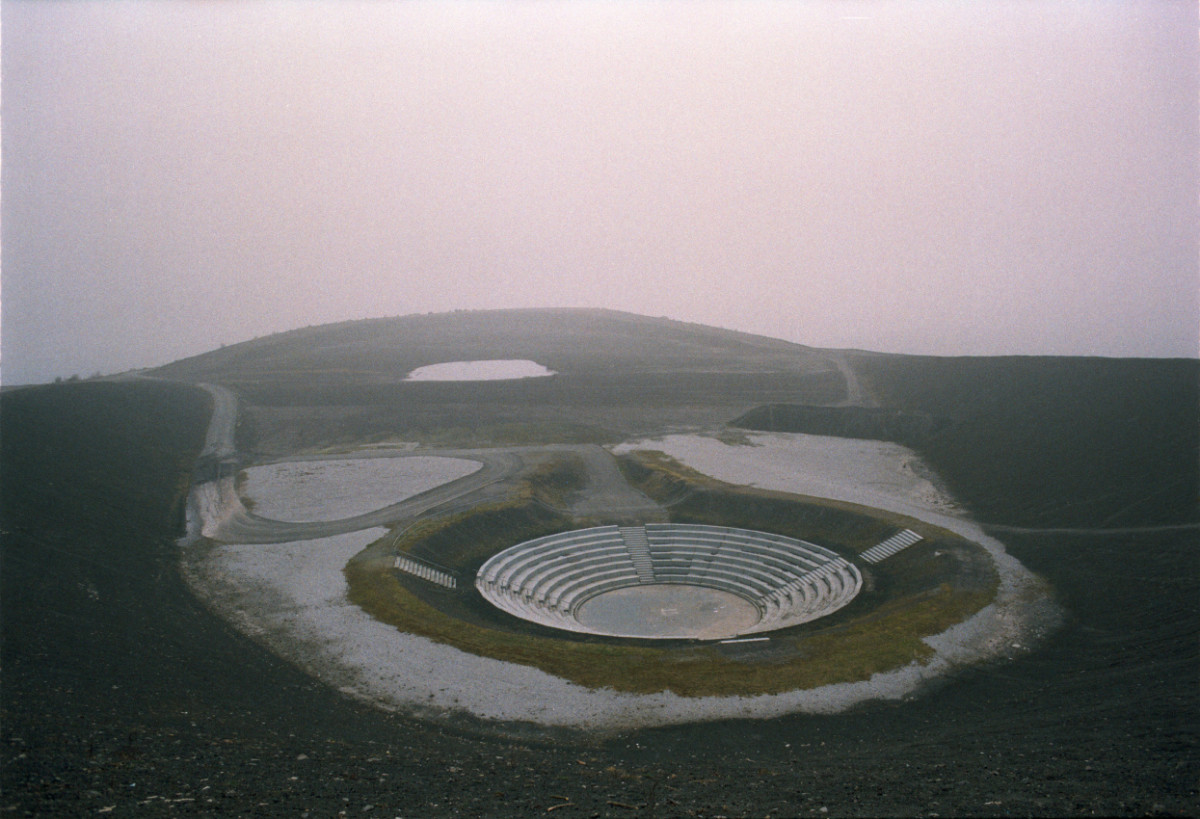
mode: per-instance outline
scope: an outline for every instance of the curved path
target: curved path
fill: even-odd
[[[235,488],[232,474],[196,487],[204,521],[204,535],[215,540],[248,544],[285,542],[323,538],[405,520],[461,499],[467,495],[479,493],[478,502],[488,498],[487,489],[514,475],[524,467],[524,460],[516,452],[501,450],[454,450],[446,451],[396,454],[391,457],[445,457],[477,461],[483,465],[476,472],[401,501],[370,512],[338,520],[307,522],[278,521],[261,517],[247,511]]]
[[[239,466],[236,451],[237,396],[220,385],[198,384],[214,398],[213,414],[197,466],[197,483],[189,500],[189,528],[192,537],[198,533],[215,540],[248,544],[286,542],[322,538],[400,522],[457,502],[476,504],[504,496],[504,482],[520,473],[527,465],[527,458],[552,453],[574,454],[584,462],[587,478],[586,490],[569,510],[578,516],[615,515],[646,521],[666,520],[664,508],[627,484],[611,453],[596,445],[555,445],[502,448],[350,453],[298,456],[279,460],[300,461],[356,458],[443,457],[475,461],[481,464],[479,471],[368,513],[337,520],[310,522],[277,521],[258,516],[246,509],[234,485]]]

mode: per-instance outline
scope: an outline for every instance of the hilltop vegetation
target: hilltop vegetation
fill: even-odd
[[[845,394],[845,379],[827,354],[799,345],[754,335],[605,310],[503,310],[380,319],[308,328],[235,345],[163,367],[154,373],[165,378],[217,382],[234,388],[245,402],[245,424],[238,445],[261,454],[277,454],[390,440],[418,441],[446,446],[562,442],[608,443],[678,425],[710,427],[721,424],[764,401],[822,403],[840,400]],[[553,377],[491,382],[404,382],[405,375],[418,367],[442,362],[481,359],[530,359],[557,372]]]
[[[260,388],[270,385],[286,390],[301,376],[314,391],[326,386],[392,384],[419,366],[459,360],[530,359],[558,372],[593,378],[606,375],[629,376],[666,373],[808,373],[830,369],[823,356],[813,349],[771,338],[665,319],[599,309],[539,309],[523,310],[465,311],[346,322],[285,332],[185,359],[158,369],[155,374],[171,378],[209,380]]]

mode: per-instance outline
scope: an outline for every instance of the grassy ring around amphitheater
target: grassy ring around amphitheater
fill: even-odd
[[[994,600],[999,581],[989,554],[980,546],[960,536],[918,520],[849,504],[731,486],[685,474],[633,456],[621,461],[631,483],[652,497],[679,496],[684,485],[686,498],[670,507],[671,523],[748,529],[817,544],[861,574],[861,589],[836,610],[824,616],[734,642],[688,638],[650,640],[569,630],[517,617],[488,601],[472,581],[490,559],[520,543],[615,521],[575,519],[539,501],[536,486],[505,502],[479,506],[448,517],[428,519],[376,541],[345,566],[350,600],[382,622],[477,655],[530,666],[586,687],[640,693],[671,691],[684,697],[771,694],[867,679],[873,675],[932,658],[933,649],[922,640],[961,622]],[[444,567],[461,580],[453,590],[395,570],[396,555],[406,555]],[[904,528],[921,535],[921,541],[878,563],[868,563],[859,555]]]

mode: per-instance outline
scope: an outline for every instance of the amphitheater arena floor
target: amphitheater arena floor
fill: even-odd
[[[760,618],[754,606],[736,595],[716,589],[676,584],[650,584],[624,587],[607,592],[589,600],[581,607],[576,617],[584,626],[613,635],[643,638],[718,639],[735,635],[755,625]]]

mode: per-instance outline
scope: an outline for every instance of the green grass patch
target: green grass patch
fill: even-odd
[[[671,505],[671,517],[674,522],[719,525],[770,531],[855,554],[871,547],[899,528],[910,528],[928,537],[938,530],[912,518],[881,510],[868,510],[857,504],[761,489],[750,489],[725,483],[696,471],[660,451],[639,450],[619,457],[618,464],[629,483],[656,501]]]
[[[535,470],[528,482],[531,495],[544,503],[560,508],[566,507],[574,496],[587,485],[587,468],[582,458],[574,454],[565,454]]]
[[[484,561],[500,550],[533,537],[589,525],[546,507],[536,499],[547,491],[561,492],[578,478],[570,463],[546,465],[512,499],[444,518],[427,520],[371,545],[345,568],[350,600],[381,621],[477,655],[528,665],[587,687],[644,693],[671,691],[683,696],[769,694],[861,679],[931,657],[932,651],[920,638],[939,633],[976,612],[994,597],[997,578],[983,549],[952,534],[927,528],[925,541],[864,572],[869,586],[846,608],[820,620],[771,634],[770,642],[725,645],[695,641],[649,642],[571,634],[524,622],[492,608],[473,588],[473,577]],[[672,521],[740,526],[798,536],[848,554],[874,544],[895,530],[894,522],[867,514],[752,490],[729,491],[708,480],[699,485],[679,467],[644,456],[623,461],[623,468],[640,476],[635,483],[667,493],[688,492],[688,498],[672,509]],[[452,593],[393,571],[391,557],[399,551],[430,560],[459,572],[460,588]]]

